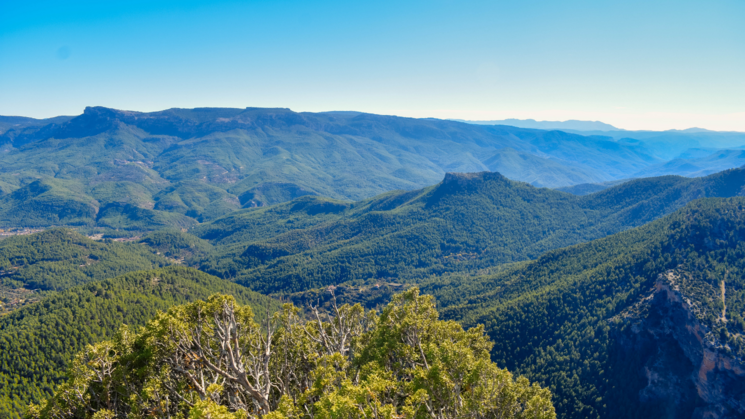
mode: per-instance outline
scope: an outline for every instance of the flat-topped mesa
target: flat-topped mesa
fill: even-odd
[[[118,128],[122,123],[125,112],[103,107],[86,107],[83,114],[75,117],[58,127],[53,127],[52,136],[58,139],[75,138],[79,138],[93,136]]]
[[[486,172],[458,173],[446,173],[446,174],[438,189],[450,192],[456,192],[462,190],[472,190],[486,183],[502,183],[509,182],[509,179],[498,172]]]
[[[124,111],[100,107],[87,107],[82,116],[76,117],[73,121],[93,120],[102,121],[116,120],[128,125],[134,126],[154,135],[166,135],[184,138],[189,138],[203,136],[215,132],[223,132],[238,129],[260,129],[266,127],[285,129],[292,126],[302,126],[314,129],[320,128],[305,116],[286,108],[248,108],[244,109],[230,108],[206,108],[184,109],[175,108],[154,112],[142,112]]]
[[[475,172],[471,173],[447,173],[441,183],[437,185],[427,199],[429,205],[434,205],[444,198],[457,196],[461,197],[466,195],[471,196],[476,196],[484,194],[491,195],[497,190],[501,190],[504,188],[511,188],[520,182],[513,182],[497,172]]]

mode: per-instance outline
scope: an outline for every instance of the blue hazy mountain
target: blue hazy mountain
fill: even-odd
[[[734,167],[740,167],[745,165],[745,150],[742,149],[734,150],[690,149],[689,149],[674,159],[664,163],[651,166],[637,173],[636,177],[643,177],[658,176],[663,174],[672,172],[689,177],[695,177],[704,176]]]
[[[537,121],[533,119],[506,119],[502,120],[475,121],[471,120],[456,120],[456,121],[480,125],[504,125],[522,128],[548,130],[563,130],[586,131],[615,131],[619,129],[609,124],[598,121],[582,121],[578,120],[556,121]]]
[[[17,132],[21,131],[25,128],[30,127],[38,127],[56,123],[57,124],[63,123],[74,117],[61,116],[45,119],[40,119],[18,116],[0,116],[0,135],[10,130]]]
[[[506,119],[504,120],[480,121],[457,120],[466,123],[484,125],[505,125],[527,129],[558,130],[588,136],[604,137],[615,140],[621,144],[641,146],[650,154],[662,160],[666,161],[678,158],[690,158],[679,155],[690,149],[709,150],[711,154],[718,150],[723,149],[745,148],[745,132],[721,132],[698,128],[692,128],[681,130],[651,131],[636,131],[620,129],[608,124],[597,121],[579,121],[575,120],[561,121],[536,121],[532,119]],[[679,170],[674,163],[661,171],[650,171],[653,175],[674,174],[689,176],[701,176],[685,168]],[[722,170],[739,166],[718,166],[706,172],[708,174]],[[700,151],[698,157],[705,157]]]
[[[570,131],[578,134],[603,136],[617,141],[622,144],[641,146],[649,153],[662,160],[671,160],[690,149],[708,149],[713,151],[719,149],[737,149],[745,146],[745,132],[719,132],[694,128],[685,130],[651,131]]]

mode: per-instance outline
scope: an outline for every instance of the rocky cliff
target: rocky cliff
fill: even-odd
[[[635,353],[628,359],[636,359],[638,372],[646,379],[646,385],[641,388],[638,395],[641,402],[660,406],[664,418],[711,419],[738,418],[745,417],[745,363],[726,344],[727,336],[721,336],[708,326],[701,305],[683,293],[677,283],[688,273],[672,270],[659,276],[655,284],[646,297],[614,319],[620,325],[615,336],[625,354]],[[715,322],[727,321],[725,316],[715,319]]]

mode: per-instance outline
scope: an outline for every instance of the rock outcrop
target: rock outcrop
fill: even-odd
[[[654,287],[646,298],[624,312],[618,318],[623,326],[618,329],[617,338],[624,351],[635,351],[640,357],[639,373],[646,377],[646,385],[639,392],[640,402],[664,405],[664,417],[671,418],[712,419],[745,418],[745,362],[739,358],[698,318],[699,308],[696,303],[682,294],[675,282],[683,272],[669,271],[658,277]]]

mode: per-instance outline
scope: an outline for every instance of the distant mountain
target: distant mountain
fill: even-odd
[[[531,119],[522,120],[518,119],[492,120],[486,121],[462,120],[456,119],[455,121],[481,125],[507,125],[522,128],[546,130],[563,130],[586,131],[615,131],[619,129],[608,124],[598,121],[582,121],[578,120],[556,121],[538,121]]]
[[[745,132],[721,132],[698,128],[692,128],[681,130],[651,131],[635,131],[620,129],[608,124],[596,121],[536,121],[532,119],[523,120],[513,119],[486,121],[455,120],[461,122],[484,125],[507,125],[516,127],[546,130],[560,130],[582,135],[608,137],[618,140],[622,143],[629,144],[642,145],[658,158],[665,160],[671,159],[688,148],[709,148],[713,150],[725,148],[734,148],[745,147]],[[671,171],[664,174],[683,174]]]
[[[146,113],[91,107],[79,116],[38,120],[20,117],[0,117],[9,128],[0,137],[0,227],[75,226],[120,234],[151,231],[166,227],[187,228],[222,217],[238,209],[270,205],[309,195],[356,202],[391,190],[414,190],[437,182],[448,172],[478,172],[489,170],[535,186],[557,188],[586,184],[601,184],[634,177],[672,174],[699,176],[743,165],[735,155],[719,158],[701,156],[703,150],[735,149],[745,145],[745,134],[712,132],[698,129],[660,132],[604,131],[539,130],[500,125],[478,125],[445,120],[404,118],[353,112],[298,113],[282,108],[219,108],[175,109]]]
[[[637,177],[659,176],[664,173],[674,172],[684,176],[693,177],[705,176],[723,170],[734,167],[742,167],[745,163],[745,150],[731,150],[689,149],[676,158],[667,162],[652,166],[636,173]]]
[[[285,202],[304,195],[315,195],[344,200],[360,200],[394,189],[413,190],[439,181],[446,172],[477,172],[494,169],[539,186],[557,187],[580,183],[594,183],[619,179],[661,162],[639,146],[620,144],[612,139],[501,126],[484,126],[441,120],[404,118],[352,112],[298,113],[285,109],[225,109],[219,108],[173,109],[160,112],[144,113],[93,107],[76,117],[62,117],[44,122],[13,117],[5,119],[17,125],[0,135],[3,151],[0,155],[0,227],[69,225],[112,230],[148,231],[168,226],[182,228],[215,219],[240,208]]]
[[[709,149],[713,152],[719,149],[745,148],[745,132],[725,132],[713,131],[700,128],[692,128],[681,130],[651,131],[635,131],[620,129],[608,124],[596,121],[536,121],[532,119],[523,120],[515,119],[505,119],[507,120],[479,121],[455,120],[466,123],[484,125],[507,125],[522,128],[546,130],[559,130],[586,136],[593,136],[611,138],[622,144],[642,147],[647,152],[664,161],[670,160],[689,149]],[[675,171],[675,167],[670,167],[666,172],[658,174],[683,174]],[[709,173],[725,169],[720,167]]]
[[[0,135],[11,129],[17,131],[27,127],[38,127],[53,124],[58,124],[63,123],[74,117],[68,116],[61,116],[45,119],[37,119],[19,116],[0,116]]]
[[[518,151],[511,148],[504,148],[496,151],[494,155],[482,162],[491,172],[498,172],[510,179],[519,179],[538,187],[545,187],[555,185],[570,185],[585,182],[595,177],[592,172],[578,168],[572,168],[569,162],[562,164],[555,160],[538,157],[532,154]]]
[[[675,158],[690,149],[737,149],[745,147],[745,133],[739,132],[720,132],[696,129],[688,130],[648,131],[569,131],[584,135],[595,135],[613,139],[624,145],[634,145],[640,147],[650,154],[664,161],[668,161]]]

